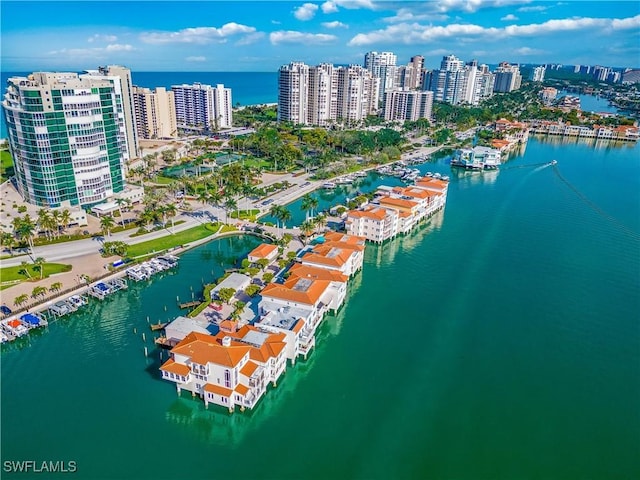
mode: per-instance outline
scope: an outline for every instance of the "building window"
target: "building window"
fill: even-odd
[[[230,372],[229,370],[225,370],[225,386],[228,388],[232,387],[231,386],[231,381]]]

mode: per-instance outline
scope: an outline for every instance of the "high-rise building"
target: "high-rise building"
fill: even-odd
[[[335,121],[360,121],[369,115],[377,113],[378,96],[376,79],[369,71],[358,65],[339,67],[329,64],[321,64],[312,68],[301,62],[293,62],[288,65],[284,65],[279,69],[278,84],[278,120],[292,122],[298,124],[327,125]]]
[[[384,119],[387,121],[393,121],[398,120],[403,121],[407,120],[414,121],[422,118],[431,120],[433,100],[433,92],[429,91],[407,90],[388,90],[384,95]]]
[[[391,52],[380,52],[372,51],[365,54],[365,62],[364,67],[372,73],[378,80],[377,91],[382,95],[387,89],[391,89],[395,87],[394,83],[397,70],[396,64],[397,60],[397,56]]]
[[[232,124],[232,93],[230,88],[225,88],[223,84],[218,84],[214,87],[206,84],[195,83],[191,85],[175,85],[170,88],[174,94],[176,118],[179,129],[207,132],[213,132],[223,128],[230,128]]]
[[[118,111],[118,120],[120,125],[124,126],[124,134],[121,139],[123,147],[126,144],[126,160],[140,157],[139,152],[137,130],[135,122],[135,115],[133,103],[133,88],[130,70],[124,67],[115,65],[99,67],[97,70],[88,70],[80,76],[83,78],[93,78],[99,80],[107,80],[113,84],[116,96],[116,100]]]
[[[453,55],[443,56],[439,70],[434,70],[431,79],[431,84],[429,90],[434,91],[434,100],[454,104],[463,103],[466,89],[467,74],[464,63],[459,59]]]
[[[413,89],[421,89],[423,84],[424,64],[424,57],[419,55],[412,57],[407,65],[397,67],[396,76],[394,82],[395,88],[406,89],[412,90]]]
[[[495,77],[494,92],[510,92],[520,88],[522,79],[518,65],[511,65],[506,62],[501,62],[495,72]]]
[[[66,73],[35,72],[27,77],[10,77],[2,104],[8,132],[9,147],[15,164],[16,184],[19,192],[28,203],[51,207],[67,205],[89,205],[101,202],[125,188],[124,166],[132,148],[128,147],[130,138],[128,125],[133,125],[135,120],[123,118],[123,89],[118,76]]]
[[[157,87],[154,92],[148,88],[133,86],[134,107],[136,118],[136,124],[139,138],[150,139],[173,138],[177,136],[177,125],[174,95],[174,91],[168,91],[163,87]]]
[[[309,82],[308,101],[309,105],[308,112],[308,123],[315,125],[327,125],[333,120],[337,119],[338,103],[338,70],[334,65],[325,63],[314,67],[309,67]]]
[[[284,65],[279,69],[278,78],[278,102],[277,117],[278,121],[288,121],[298,124],[305,124],[310,123],[308,113],[309,91],[309,66],[301,62],[292,62],[288,65]]]
[[[545,74],[546,69],[547,68],[543,65],[535,67],[534,67],[531,72],[531,80],[535,82],[543,82]]]

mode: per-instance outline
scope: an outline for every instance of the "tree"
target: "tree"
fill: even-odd
[[[32,290],[31,297],[35,299],[41,296],[43,296],[47,293],[47,289],[45,287],[41,286],[37,286]]]
[[[242,301],[236,301],[234,305],[234,311],[233,313],[239,316],[244,310],[246,303]]]
[[[115,226],[115,221],[112,216],[108,215],[106,215],[100,218],[100,225],[103,233],[106,233],[107,236],[110,236],[111,229]]]
[[[302,210],[306,211],[306,220],[313,216],[313,211],[318,205],[318,199],[313,197],[307,193],[302,197],[302,201],[301,208]]]
[[[40,272],[40,279],[44,278],[43,277],[45,260],[43,257],[38,257],[33,261],[34,265],[34,270]]]
[[[60,218],[60,222],[63,227],[64,230],[67,230],[71,221],[71,215],[68,209],[66,209],[61,212]]]
[[[269,283],[273,280],[274,276],[275,275],[271,272],[268,272],[264,273],[262,278],[264,282],[265,283]]]
[[[13,248],[15,245],[15,239],[11,233],[7,232],[4,232],[0,233],[0,245],[1,245],[9,250],[10,255],[13,255]]]
[[[234,296],[236,292],[233,288],[223,288],[219,290],[218,289],[217,295],[220,300],[228,304],[229,304],[230,301]]]
[[[21,264],[23,268],[18,271],[19,274],[26,275],[31,281],[32,277],[29,271],[28,263],[26,261],[22,261]]]
[[[301,223],[300,228],[301,232],[305,238],[305,242],[306,244],[306,240],[313,232],[315,228],[315,224],[313,220],[306,220]]]
[[[128,246],[125,242],[119,241],[115,241],[111,242],[103,242],[102,248],[103,256],[106,257],[117,255],[122,257],[126,255],[127,250]]]
[[[29,295],[25,293],[18,296],[14,299],[14,305],[19,307],[20,306],[27,302],[29,298]]]
[[[225,224],[226,222],[227,224],[229,211],[231,211],[237,208],[239,206],[238,205],[235,199],[231,197],[230,197],[228,198],[227,198],[224,204],[225,216]]]
[[[252,284],[245,288],[245,293],[250,297],[255,297],[258,293],[260,291],[260,287],[258,285]]]
[[[256,262],[260,268],[262,270],[263,270],[268,266],[269,262],[269,260],[265,258],[261,258]]]
[[[36,226],[34,222],[27,213],[23,218],[18,218],[14,219],[14,226],[16,235],[18,239],[22,240],[26,240],[32,254],[33,252],[33,236],[35,232]]]
[[[55,282],[49,287],[49,291],[52,292],[57,292],[61,290],[63,284],[61,283],[63,282]]]

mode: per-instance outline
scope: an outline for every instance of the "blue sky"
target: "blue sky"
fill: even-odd
[[[1,0],[1,31],[2,71],[80,70],[104,64],[122,64],[134,71],[276,71],[280,65],[296,60],[308,63],[362,64],[367,51],[392,51],[398,56],[398,64],[406,64],[412,55],[424,55],[427,68],[437,68],[443,55],[453,54],[465,61],[476,59],[481,63],[494,64],[498,62],[584,64],[640,68],[640,1],[592,1],[462,0],[383,2],[372,0],[333,0],[317,2],[271,1],[99,1],[45,2]]]

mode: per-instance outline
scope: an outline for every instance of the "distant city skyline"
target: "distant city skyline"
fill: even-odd
[[[595,65],[640,68],[640,1],[584,1],[469,0],[382,2],[371,0],[332,0],[316,2],[270,1],[203,1],[187,2],[165,1],[25,1],[3,0],[1,26],[2,70],[7,71],[80,70],[102,64],[119,64],[136,71],[275,71],[282,65],[296,60],[312,65],[325,62],[337,64],[362,64],[368,51],[389,51],[397,55],[398,64],[406,64],[413,55],[425,56],[425,68],[436,69],[444,55],[452,54],[465,61],[476,59],[481,63],[494,64],[501,62],[536,64],[549,63]]]

